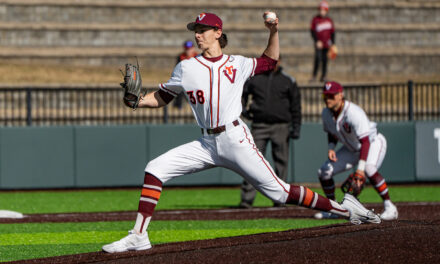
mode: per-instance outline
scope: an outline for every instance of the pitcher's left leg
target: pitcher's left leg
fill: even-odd
[[[305,187],[287,184],[276,175],[272,168],[255,146],[252,136],[246,126],[242,124],[241,130],[235,129],[229,133],[225,133],[220,139],[222,142],[222,166],[233,170],[241,175],[258,190],[274,202],[294,204],[324,211],[329,211],[336,214],[347,217],[349,216],[349,212],[336,202],[328,199],[316,193]]]

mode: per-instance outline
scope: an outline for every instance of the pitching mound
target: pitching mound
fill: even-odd
[[[171,243],[154,246],[151,250],[113,254],[98,252],[49,258],[24,261],[20,263],[177,263],[354,263],[436,263],[440,257],[440,203],[398,203],[400,217],[398,221],[385,222],[377,225],[372,224],[355,226],[347,223],[329,226],[244,236],[198,241]],[[248,210],[201,210],[175,211],[159,211],[154,215],[155,220],[176,219],[239,219],[263,217],[311,217],[315,211],[300,209],[294,206],[280,209],[264,208]],[[112,215],[102,212],[101,217],[106,215],[115,220],[120,213]],[[14,219],[18,221],[31,220],[35,217],[44,217],[40,216],[29,216],[23,219]],[[126,212],[124,217],[133,219],[134,212]],[[64,214],[58,218],[66,217],[72,219],[73,214]],[[380,205],[372,205],[376,210],[381,211]]]

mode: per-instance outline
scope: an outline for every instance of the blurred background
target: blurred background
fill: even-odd
[[[325,145],[325,134],[321,131],[320,114],[323,107],[319,82],[309,82],[312,73],[314,50],[310,30],[311,19],[317,14],[320,1],[293,0],[259,1],[225,1],[129,0],[125,1],[101,0],[0,0],[0,167],[0,188],[13,188],[139,185],[145,162],[168,149],[199,136],[189,106],[184,103],[180,106],[171,105],[159,110],[142,109],[134,112],[122,105],[121,69],[126,62],[135,63],[137,57],[141,66],[144,86],[150,90],[157,89],[157,84],[168,79],[185,40],[193,40],[193,34],[186,30],[186,25],[202,12],[214,12],[222,18],[229,41],[225,53],[259,57],[266,46],[268,33],[263,24],[262,13],[267,10],[274,10],[280,19],[280,39],[284,70],[296,78],[302,94],[303,124],[302,138],[290,150],[297,153],[292,159],[289,179],[304,182],[317,181],[316,171],[326,154],[320,148]],[[341,82],[346,89],[346,97],[362,106],[372,120],[380,122],[388,136],[390,149],[384,168],[396,182],[440,180],[440,157],[438,161],[436,129],[440,118],[440,0],[342,0],[329,1],[330,8],[329,15],[335,23],[337,44],[339,53],[335,60],[329,60],[327,79]],[[207,173],[216,175],[207,180],[206,175],[193,176],[195,184],[236,184],[240,179],[231,173],[216,169]],[[432,159],[431,165],[416,165],[428,157]],[[426,134],[415,133],[429,124]],[[416,136],[421,136],[427,142],[418,143]],[[126,138],[129,133],[139,138]],[[104,176],[114,180],[101,181]],[[322,160],[314,157],[319,152]],[[135,145],[141,146],[133,151]]]
[[[164,0],[160,1],[138,0],[119,1],[109,0],[1,0],[0,5],[1,55],[2,83],[62,84],[81,83],[90,84],[117,83],[120,79],[115,69],[126,62],[128,58],[138,56],[147,73],[146,83],[153,85],[168,78],[184,40],[192,40],[193,36],[184,26],[195,19],[196,14],[207,11],[217,13],[224,20],[224,31],[229,35],[229,45],[225,52],[250,56],[260,56],[267,42],[267,30],[263,27],[262,13],[269,8],[277,13],[281,21],[280,40],[287,70],[303,84],[311,77],[313,48],[309,29],[312,17],[318,13],[319,1],[284,0],[270,1],[204,1],[200,0],[184,1]],[[340,53],[338,59],[331,63],[329,77],[345,83],[380,82],[399,82],[411,79],[415,81],[439,81],[440,32],[439,0],[418,0],[378,1],[352,0],[348,1],[329,1],[330,7],[329,15],[335,23],[337,33],[336,38]]]

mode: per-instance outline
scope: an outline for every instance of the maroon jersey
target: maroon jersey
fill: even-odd
[[[311,30],[314,35],[316,39],[316,41],[319,40],[323,42],[323,44],[324,48],[328,48],[333,44],[334,44],[332,40],[332,34],[334,34],[335,30],[333,21],[328,17],[323,17],[319,15],[318,15],[313,18],[313,19],[311,23]]]
[[[189,59],[198,55],[195,51],[193,54],[189,55],[188,55],[184,52],[182,53],[178,56],[177,63],[186,59]]]

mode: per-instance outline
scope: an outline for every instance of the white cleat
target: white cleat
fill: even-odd
[[[314,215],[314,218],[317,219],[336,219],[341,218],[337,215],[329,212],[327,212],[321,211],[323,212],[319,212]]]
[[[385,202],[384,200],[384,210],[382,214],[380,216],[381,219],[386,221],[395,220],[398,218],[398,212],[396,207],[390,200],[386,200]]]
[[[140,250],[146,250],[151,248],[152,247],[147,233],[140,235],[136,234],[134,230],[130,230],[128,235],[120,240],[114,242],[110,244],[104,245],[102,248],[102,250],[108,253],[112,253],[123,252],[133,250],[135,251]]]
[[[342,202],[341,205],[344,209],[348,210],[350,214],[350,222],[353,224],[358,225],[362,223],[372,223],[379,224],[381,221],[380,217],[372,211],[367,209],[353,196],[347,193],[346,193]]]

